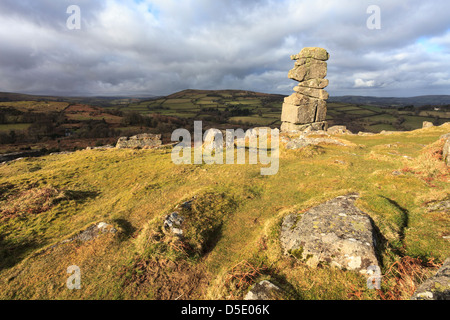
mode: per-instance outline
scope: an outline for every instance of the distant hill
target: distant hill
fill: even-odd
[[[172,99],[181,98],[185,98],[197,94],[206,94],[210,96],[221,95],[241,96],[266,97],[277,98],[281,100],[286,95],[264,93],[241,90],[201,90],[187,89],[182,91],[174,93],[164,97],[151,95],[143,96],[111,96],[107,97],[103,96],[81,97],[56,96],[42,95],[34,95],[18,93],[0,92],[0,101],[57,101],[62,101],[72,103],[80,103],[104,106],[121,105],[146,100],[154,100],[160,98]],[[427,95],[411,97],[386,97],[364,96],[344,95],[346,96],[331,96],[327,102],[337,102],[364,105],[371,105],[384,107],[393,106],[407,106],[412,105],[417,107],[427,105],[450,105],[450,95]]]
[[[243,97],[273,97],[282,99],[285,95],[278,94],[264,93],[245,90],[226,89],[222,90],[208,90],[190,89],[186,89],[169,95],[164,98],[170,99],[183,98],[189,97],[193,95],[207,95],[211,97],[225,95]]]
[[[425,105],[446,105],[450,104],[450,95],[428,95],[412,97],[384,97],[362,96],[355,96],[350,95],[346,96],[335,96],[328,99],[329,102],[338,102],[356,104],[364,105],[389,106],[402,106],[413,105],[417,107]]]
[[[138,101],[147,99],[153,99],[158,98],[152,95],[140,96],[132,96],[128,97],[122,96],[101,96],[81,97],[61,96],[39,95],[34,95],[18,93],[0,92],[0,102],[21,101],[52,101],[73,103],[90,104],[90,105],[103,106],[122,105],[127,104]]]

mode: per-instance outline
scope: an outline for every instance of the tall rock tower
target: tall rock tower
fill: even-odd
[[[300,131],[310,128],[313,130],[327,130],[327,124],[325,120],[327,111],[326,100],[329,96],[327,92],[323,90],[329,83],[327,79],[324,79],[327,74],[327,64],[326,62],[329,58],[329,54],[324,48],[310,47],[306,47],[301,50],[299,54],[292,55],[290,59],[295,60],[295,65],[293,69],[289,71],[288,77],[299,82],[297,86],[292,89],[296,92],[284,99],[281,118],[282,123],[281,128],[281,132]]]

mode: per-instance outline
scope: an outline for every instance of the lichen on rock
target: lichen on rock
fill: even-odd
[[[285,132],[300,131],[304,125],[309,125],[308,128],[313,128],[318,127],[319,130],[326,129],[326,124],[324,125],[327,110],[326,101],[330,95],[323,89],[328,85],[328,80],[324,79],[327,74],[327,65],[326,61],[329,57],[328,53],[324,48],[306,47],[301,50],[299,54],[292,55],[291,59],[296,61],[293,69],[288,72],[288,78],[293,79],[299,83],[294,88],[295,93],[285,99],[282,108],[281,122],[282,121],[281,131]]]
[[[145,133],[129,137],[120,137],[117,142],[116,147],[117,149],[126,148],[141,148],[156,147],[162,144],[161,138],[161,134],[154,134]]]
[[[417,288],[415,292],[411,298],[411,300],[450,300],[450,258],[447,258],[443,264],[434,276],[428,279]]]
[[[295,212],[284,218],[281,228],[280,242],[285,254],[290,255],[312,267],[322,264],[326,264],[348,270],[354,270],[365,274],[369,266],[378,266],[378,260],[376,254],[376,237],[373,223],[369,216],[355,206],[354,202],[358,196],[354,194],[338,197],[311,209],[299,216]]]

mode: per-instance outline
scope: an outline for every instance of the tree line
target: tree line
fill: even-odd
[[[64,139],[84,139],[121,137],[125,132],[128,134],[134,134],[152,131],[156,133],[166,133],[171,132],[177,128],[182,127],[187,125],[187,120],[155,114],[153,115],[143,115],[136,112],[129,112],[117,110],[104,110],[103,112],[113,115],[118,116],[122,118],[120,124],[114,124],[108,123],[105,119],[99,120],[71,120],[66,117],[64,113],[52,112],[43,113],[33,112],[24,112],[11,107],[0,108],[0,124],[6,125],[10,124],[12,129],[5,131],[0,131],[0,144],[29,143],[45,142],[49,140]],[[29,124],[28,128],[23,130],[13,129],[15,124]],[[130,128],[125,131],[124,128]]]

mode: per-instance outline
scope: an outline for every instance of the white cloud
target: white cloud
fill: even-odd
[[[374,87],[375,85],[375,81],[373,80],[365,80],[361,79],[357,78],[359,79],[355,79],[354,83],[354,87],[356,88],[365,87]]]
[[[15,91],[56,94],[167,94],[186,88],[212,89],[217,88],[228,88],[290,94],[295,83],[287,78],[287,72],[294,66],[289,56],[300,51],[304,46],[322,46],[330,52],[331,57],[328,63],[330,84],[327,89],[331,95],[369,93],[375,95],[411,95],[431,93],[450,94],[446,81],[450,68],[449,45],[450,23],[447,13],[450,8],[449,1],[438,0],[431,4],[419,0],[403,1],[379,0],[376,4],[381,8],[382,30],[370,30],[366,28],[367,8],[373,1],[366,0],[357,2],[350,0],[337,1],[263,0],[215,0],[102,0],[96,1],[74,0],[3,0],[0,4],[0,91]],[[65,28],[67,6],[75,3],[80,6],[82,15],[82,30],[70,31]],[[420,43],[419,38],[441,49],[434,51]]]

